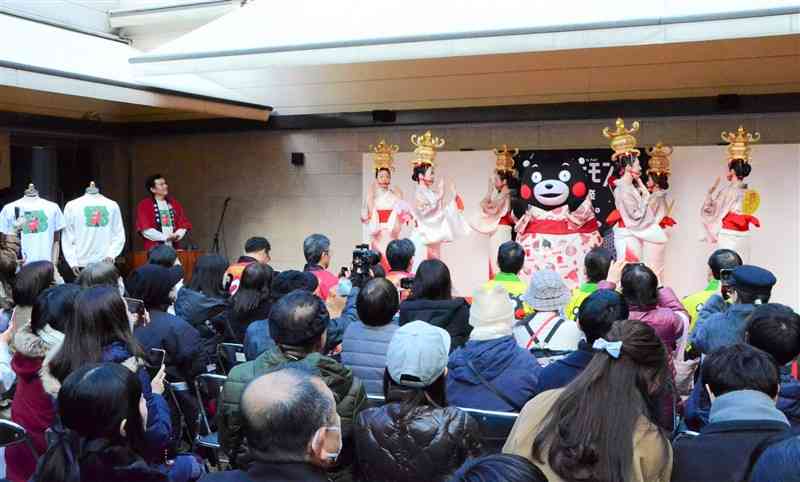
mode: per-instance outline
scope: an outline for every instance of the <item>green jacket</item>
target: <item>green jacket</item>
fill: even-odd
[[[242,424],[240,405],[241,396],[247,384],[252,380],[262,375],[288,366],[301,365],[311,368],[316,374],[320,376],[333,393],[337,404],[337,411],[341,419],[343,440],[351,439],[354,420],[360,411],[366,407],[366,393],[361,381],[353,376],[351,370],[335,360],[317,353],[313,353],[300,360],[293,360],[286,357],[277,347],[273,347],[255,359],[232,368],[221,394],[221,403],[217,413],[217,422],[221,447],[229,456],[232,463],[247,451]]]

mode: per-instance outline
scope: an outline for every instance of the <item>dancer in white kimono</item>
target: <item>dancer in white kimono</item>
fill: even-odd
[[[750,225],[760,227],[760,220],[754,216],[760,204],[760,195],[743,181],[751,172],[751,149],[749,144],[759,142],[760,133],[751,134],[741,125],[736,132],[723,132],[720,137],[729,143],[726,179],[728,183],[718,190],[721,181],[719,177],[709,190],[702,207],[701,214],[705,235],[704,239],[716,249],[730,249],[738,253],[744,262],[748,262],[750,254]]]
[[[416,225],[411,238],[416,247],[415,264],[427,259],[439,259],[441,255],[441,244],[468,235],[470,229],[463,216],[463,203],[452,181],[445,183],[445,179],[436,180],[435,161],[436,149],[445,145],[445,139],[433,136],[428,130],[424,135],[411,135],[411,143],[416,146],[412,180],[417,183],[413,206]]]
[[[674,206],[674,201],[670,202],[668,198],[669,190],[669,178],[671,174],[670,157],[673,151],[671,147],[659,142],[655,146],[647,150],[650,157],[648,164],[646,187],[650,193],[649,208],[652,212],[655,221],[669,240],[670,228],[678,224],[671,216]],[[644,263],[660,276],[664,268],[667,243],[656,243],[644,242]]]
[[[494,173],[489,179],[488,190],[480,204],[480,211],[478,215],[470,224],[474,230],[489,237],[489,250],[488,254],[489,274],[490,279],[500,272],[497,263],[497,255],[500,244],[512,240],[513,227],[516,222],[511,209],[511,190],[516,182],[516,171],[514,167],[514,158],[520,150],[509,151],[508,146],[504,144],[500,150],[495,149],[496,163]]]
[[[403,199],[403,194],[400,188],[391,184],[393,168],[394,155],[400,148],[396,145],[389,145],[382,139],[377,146],[369,146],[374,153],[373,166],[375,181],[370,184],[361,213],[361,219],[364,235],[364,242],[370,245],[371,249],[381,253],[381,263],[387,273],[390,270],[386,257],[386,248],[391,241],[400,237],[401,228],[411,217],[410,206]]]

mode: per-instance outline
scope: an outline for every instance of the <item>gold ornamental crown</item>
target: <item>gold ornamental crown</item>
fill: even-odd
[[[626,129],[625,124],[622,118],[616,119],[616,130],[612,132],[608,126],[603,129],[603,134],[606,138],[611,139],[610,146],[614,151],[611,160],[615,160],[619,157],[626,154],[634,153],[638,156],[641,152],[636,148],[637,139],[632,135],[639,130],[640,125],[638,121],[633,122],[630,129]]]
[[[381,139],[378,144],[374,146],[372,145],[369,146],[370,150],[373,151],[373,166],[375,171],[382,169],[394,170],[393,161],[394,163],[394,154],[399,151],[399,146],[386,143],[385,139]]]
[[[729,143],[727,148],[728,152],[728,162],[739,159],[749,163],[751,159],[750,154],[752,149],[748,144],[760,142],[760,132],[749,133],[744,127],[740,125],[736,132],[729,132],[723,131],[721,134],[721,139]]]
[[[673,152],[673,147],[665,145],[659,141],[655,146],[648,149],[646,151],[650,158],[648,162],[648,168],[647,173],[660,175],[662,174],[671,175],[670,157]]]
[[[514,148],[513,151],[509,149],[507,145],[503,144],[500,149],[495,148],[494,152],[496,156],[496,170],[499,172],[515,173],[515,163],[514,158],[519,152],[519,148]]]
[[[416,147],[414,151],[416,155],[415,159],[412,161],[414,166],[418,166],[424,164],[434,165],[434,161],[436,154],[436,149],[445,146],[445,139],[443,138],[433,136],[430,130],[429,130],[420,136],[415,134],[411,136],[411,143]]]

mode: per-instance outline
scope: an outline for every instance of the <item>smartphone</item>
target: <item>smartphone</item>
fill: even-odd
[[[140,315],[144,314],[144,301],[139,299],[126,297],[124,299],[127,305],[127,308],[130,313]]]
[[[149,350],[148,361],[149,361],[148,368],[151,378],[155,377],[159,370],[165,363],[166,355],[166,351],[162,349],[156,348],[152,348]]]

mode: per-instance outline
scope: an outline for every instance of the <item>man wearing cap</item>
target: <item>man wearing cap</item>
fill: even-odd
[[[745,334],[747,327],[747,322],[756,305],[768,303],[770,298],[772,289],[777,281],[774,275],[768,270],[753,265],[745,265],[735,268],[732,272],[730,278],[730,306],[726,303],[722,296],[718,294],[711,296],[700,312],[694,331],[690,334],[690,342],[695,349],[704,354],[709,354],[720,348],[745,341]]]
[[[350,370],[335,360],[321,354],[326,342],[329,317],[325,304],[316,296],[304,290],[296,290],[282,297],[272,308],[269,321],[269,334],[276,344],[253,360],[237,366],[232,369],[224,385],[221,396],[222,403],[218,417],[220,444],[234,465],[245,466],[247,459],[244,445],[240,404],[241,394],[248,382],[262,375],[286,366],[296,366],[317,373],[333,392],[337,401],[337,412],[341,418],[342,432],[346,447],[353,445],[348,441],[352,435],[352,425],[356,415],[366,406],[366,394],[361,381],[354,377]],[[345,453],[342,457],[340,466],[348,466],[352,456]]]
[[[576,322],[566,319],[563,315],[563,311],[571,298],[571,293],[557,272],[547,270],[535,272],[531,279],[527,292],[522,296],[522,300],[535,310],[534,314],[515,324],[513,331],[514,337],[520,346],[532,352],[543,366],[557,359],[562,358],[578,348],[578,344],[583,337],[582,333]]]
[[[358,458],[359,480],[389,482],[411,481],[444,482],[467,458],[481,455],[481,445],[477,422],[465,412],[446,403],[445,380],[451,338],[446,330],[418,320],[409,322],[397,329],[388,347],[385,383],[386,405],[362,411],[357,419],[355,431],[356,453]]]

